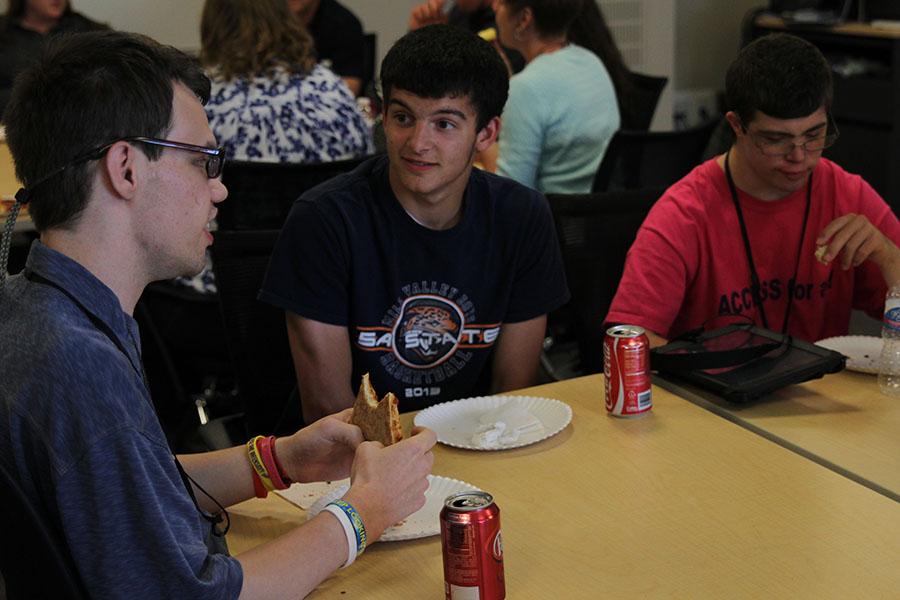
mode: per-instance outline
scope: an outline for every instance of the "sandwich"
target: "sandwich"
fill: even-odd
[[[367,373],[362,376],[362,380],[353,410],[350,422],[361,428],[365,441],[380,441],[385,447],[403,439],[402,429],[399,418],[399,401],[393,393],[389,392],[380,401],[370,381],[369,374]]]

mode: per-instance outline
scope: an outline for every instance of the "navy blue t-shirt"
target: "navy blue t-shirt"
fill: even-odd
[[[440,402],[487,392],[487,381],[482,377],[503,324],[533,319],[563,305],[569,298],[559,249],[546,197],[513,181],[474,169],[465,192],[462,220],[450,230],[434,231],[415,222],[400,205],[388,184],[388,158],[378,157],[304,194],[294,205],[273,254],[260,299],[309,319],[348,328],[352,348],[353,374],[351,385],[355,390],[363,373],[370,372],[377,393],[395,392],[401,402],[401,411],[415,410]]]

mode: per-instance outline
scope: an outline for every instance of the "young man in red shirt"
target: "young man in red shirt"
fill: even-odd
[[[822,151],[836,141],[838,132],[830,115],[832,84],[829,66],[817,48],[802,39],[786,34],[773,34],[757,40],[743,49],[726,74],[726,99],[731,110],[725,115],[737,139],[727,153],[703,163],[667,190],[647,216],[628,255],[624,273],[606,321],[644,326],[655,345],[720,318],[740,314],[769,329],[787,332],[808,342],[847,333],[851,309],[862,309],[879,318],[887,286],[900,282],[900,223],[885,202],[864,180],[822,157]]]

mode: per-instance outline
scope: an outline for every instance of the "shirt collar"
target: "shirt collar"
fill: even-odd
[[[32,245],[25,265],[25,275],[30,278],[34,275],[44,279],[70,297],[72,301],[96,323],[104,325],[105,333],[114,335],[117,339],[112,341],[125,350],[128,357],[137,371],[141,372],[139,333],[136,321],[123,311],[119,300],[113,291],[82,265],[69,257],[35,240]]]

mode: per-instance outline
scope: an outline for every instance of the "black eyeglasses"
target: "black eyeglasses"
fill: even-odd
[[[221,175],[225,161],[224,148],[221,146],[214,148],[189,144],[168,140],[145,137],[129,137],[117,141],[135,142],[183,150],[193,152],[202,153],[207,155],[205,166],[206,173],[208,178],[213,179],[217,178]],[[98,151],[100,156],[112,146],[116,141]]]
[[[68,163],[52,171],[32,184],[26,189],[22,188],[16,194],[16,200],[23,205],[28,202],[32,190],[49,180],[61,174],[72,166],[91,160],[98,160],[116,143],[121,141],[141,143],[206,154],[205,170],[208,178],[213,179],[217,178],[221,175],[225,162],[224,147],[213,148],[189,144],[168,140],[139,136],[133,136],[119,139],[80,155]]]
[[[742,128],[750,136],[756,146],[766,156],[786,156],[793,152],[795,147],[800,146],[806,152],[819,152],[833,145],[839,137],[839,132],[836,125],[829,114],[826,126],[813,137],[802,142],[794,142],[792,136],[783,136],[771,137],[758,132],[751,131],[741,123]]]

